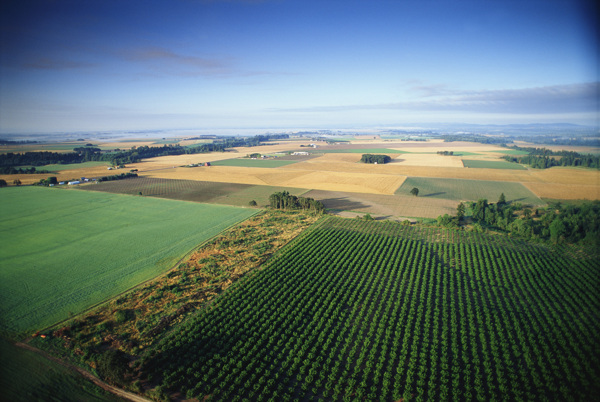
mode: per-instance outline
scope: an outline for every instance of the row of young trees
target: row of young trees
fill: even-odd
[[[142,374],[168,392],[179,392],[189,399],[234,400],[396,400],[414,398],[426,400],[569,399],[587,399],[599,389],[595,376],[600,358],[592,352],[598,340],[596,280],[598,265],[591,259],[574,262],[559,252],[510,238],[500,245],[486,234],[351,220],[329,219],[271,260],[266,268],[231,289],[176,330],[160,340],[154,353],[147,354],[140,363]]]
[[[363,154],[361,158],[360,162],[364,163],[379,164],[383,164],[387,163],[391,161],[391,157],[387,155],[373,154]]]
[[[271,194],[269,198],[270,207],[274,209],[300,209],[320,213],[324,212],[325,208],[323,204],[319,201],[309,197],[300,197],[293,195],[286,191]]]

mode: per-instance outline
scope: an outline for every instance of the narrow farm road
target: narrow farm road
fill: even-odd
[[[48,359],[57,363],[71,370],[76,372],[96,385],[105,390],[121,398],[136,402],[151,402],[150,400],[138,395],[110,385],[102,381],[89,372],[83,369],[63,361],[59,358],[55,357],[44,351],[34,347],[26,343],[16,342],[15,346],[32,351],[41,355]]]

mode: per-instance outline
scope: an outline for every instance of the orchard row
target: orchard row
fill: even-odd
[[[210,395],[210,400],[394,400],[415,398],[423,400],[519,400],[546,399],[585,400],[600,392],[599,329],[600,300],[598,291],[600,268],[598,260],[580,253],[578,257],[558,249],[497,236],[438,228],[412,227],[397,224],[328,218],[284,249],[261,272],[238,283],[212,305],[174,331],[142,363],[143,371],[166,391],[181,391],[186,397],[199,399]]]

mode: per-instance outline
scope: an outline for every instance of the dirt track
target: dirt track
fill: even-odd
[[[81,375],[101,388],[117,396],[124,399],[136,402],[150,402],[150,400],[143,397],[112,386],[102,381],[87,371],[65,362],[60,359],[53,356],[44,351],[34,347],[26,343],[16,342],[15,346],[32,351],[41,355],[52,361],[53,361]]]

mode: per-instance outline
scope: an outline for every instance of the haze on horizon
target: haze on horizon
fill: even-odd
[[[211,128],[327,127],[371,126],[443,122],[494,124],[562,122],[598,126],[598,11],[593,0],[470,1],[414,0],[401,1],[223,0],[152,0],[141,2],[55,0],[10,0],[0,5],[0,133]]]

